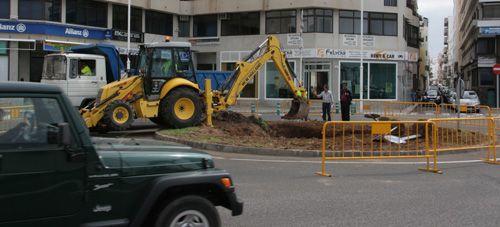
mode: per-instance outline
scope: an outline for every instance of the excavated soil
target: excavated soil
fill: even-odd
[[[161,133],[187,140],[208,143],[255,147],[286,149],[313,150],[321,150],[322,144],[322,138],[323,122],[313,121],[304,122],[300,121],[289,121],[267,122],[253,116],[247,117],[241,114],[233,112],[221,112],[215,114],[213,120],[214,127],[209,127],[204,125],[179,132],[172,130],[166,130]],[[352,127],[349,125],[332,127],[328,127],[326,131],[326,146],[328,150],[343,151],[392,151],[396,150],[415,151],[420,151],[425,148],[426,144],[424,137],[425,131],[423,125],[405,124],[392,124],[390,128],[397,128],[390,134],[402,137],[418,134],[422,136],[401,145],[380,139],[379,135],[372,135],[372,128],[368,125]],[[461,146],[475,142],[487,141],[485,135],[469,132],[460,132],[456,130],[439,128],[438,135],[448,135],[439,141],[440,148]],[[427,143],[431,146],[431,138]],[[429,128],[429,133],[433,130]]]

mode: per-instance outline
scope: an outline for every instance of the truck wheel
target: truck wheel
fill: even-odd
[[[134,114],[130,105],[126,102],[122,100],[115,100],[106,107],[104,115],[102,121],[110,131],[123,131],[129,128],[132,123],[134,118]]]
[[[174,128],[182,128],[194,126],[199,124],[201,119],[202,109],[202,103],[198,94],[194,91],[188,88],[180,88],[174,90],[166,97],[161,101],[160,108],[160,114],[163,121],[166,126],[171,126]]]
[[[191,226],[220,227],[220,219],[219,215],[217,211],[210,201],[202,197],[196,196],[185,196],[175,200],[169,204],[162,210],[157,219],[155,223],[155,227]]]

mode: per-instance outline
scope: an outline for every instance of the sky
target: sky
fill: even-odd
[[[444,35],[443,37],[444,29],[444,18],[453,15],[453,0],[418,0],[418,10],[421,15],[429,19],[429,32],[428,36],[429,42],[429,54],[433,59],[437,58],[438,54],[443,50]]]

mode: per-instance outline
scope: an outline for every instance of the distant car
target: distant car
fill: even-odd
[[[460,99],[460,103],[461,107],[460,108],[460,112],[474,112],[479,113],[480,111],[480,101],[476,92],[474,91],[464,91],[463,95]]]
[[[424,102],[434,102],[438,104],[442,103],[441,102],[441,96],[439,94],[438,90],[428,90],[423,98],[424,100]]]

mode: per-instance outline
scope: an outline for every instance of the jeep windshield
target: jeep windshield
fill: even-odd
[[[66,80],[66,61],[67,61],[65,56],[57,55],[53,55],[55,56],[46,56],[45,59],[43,69],[42,79],[47,80]]]

